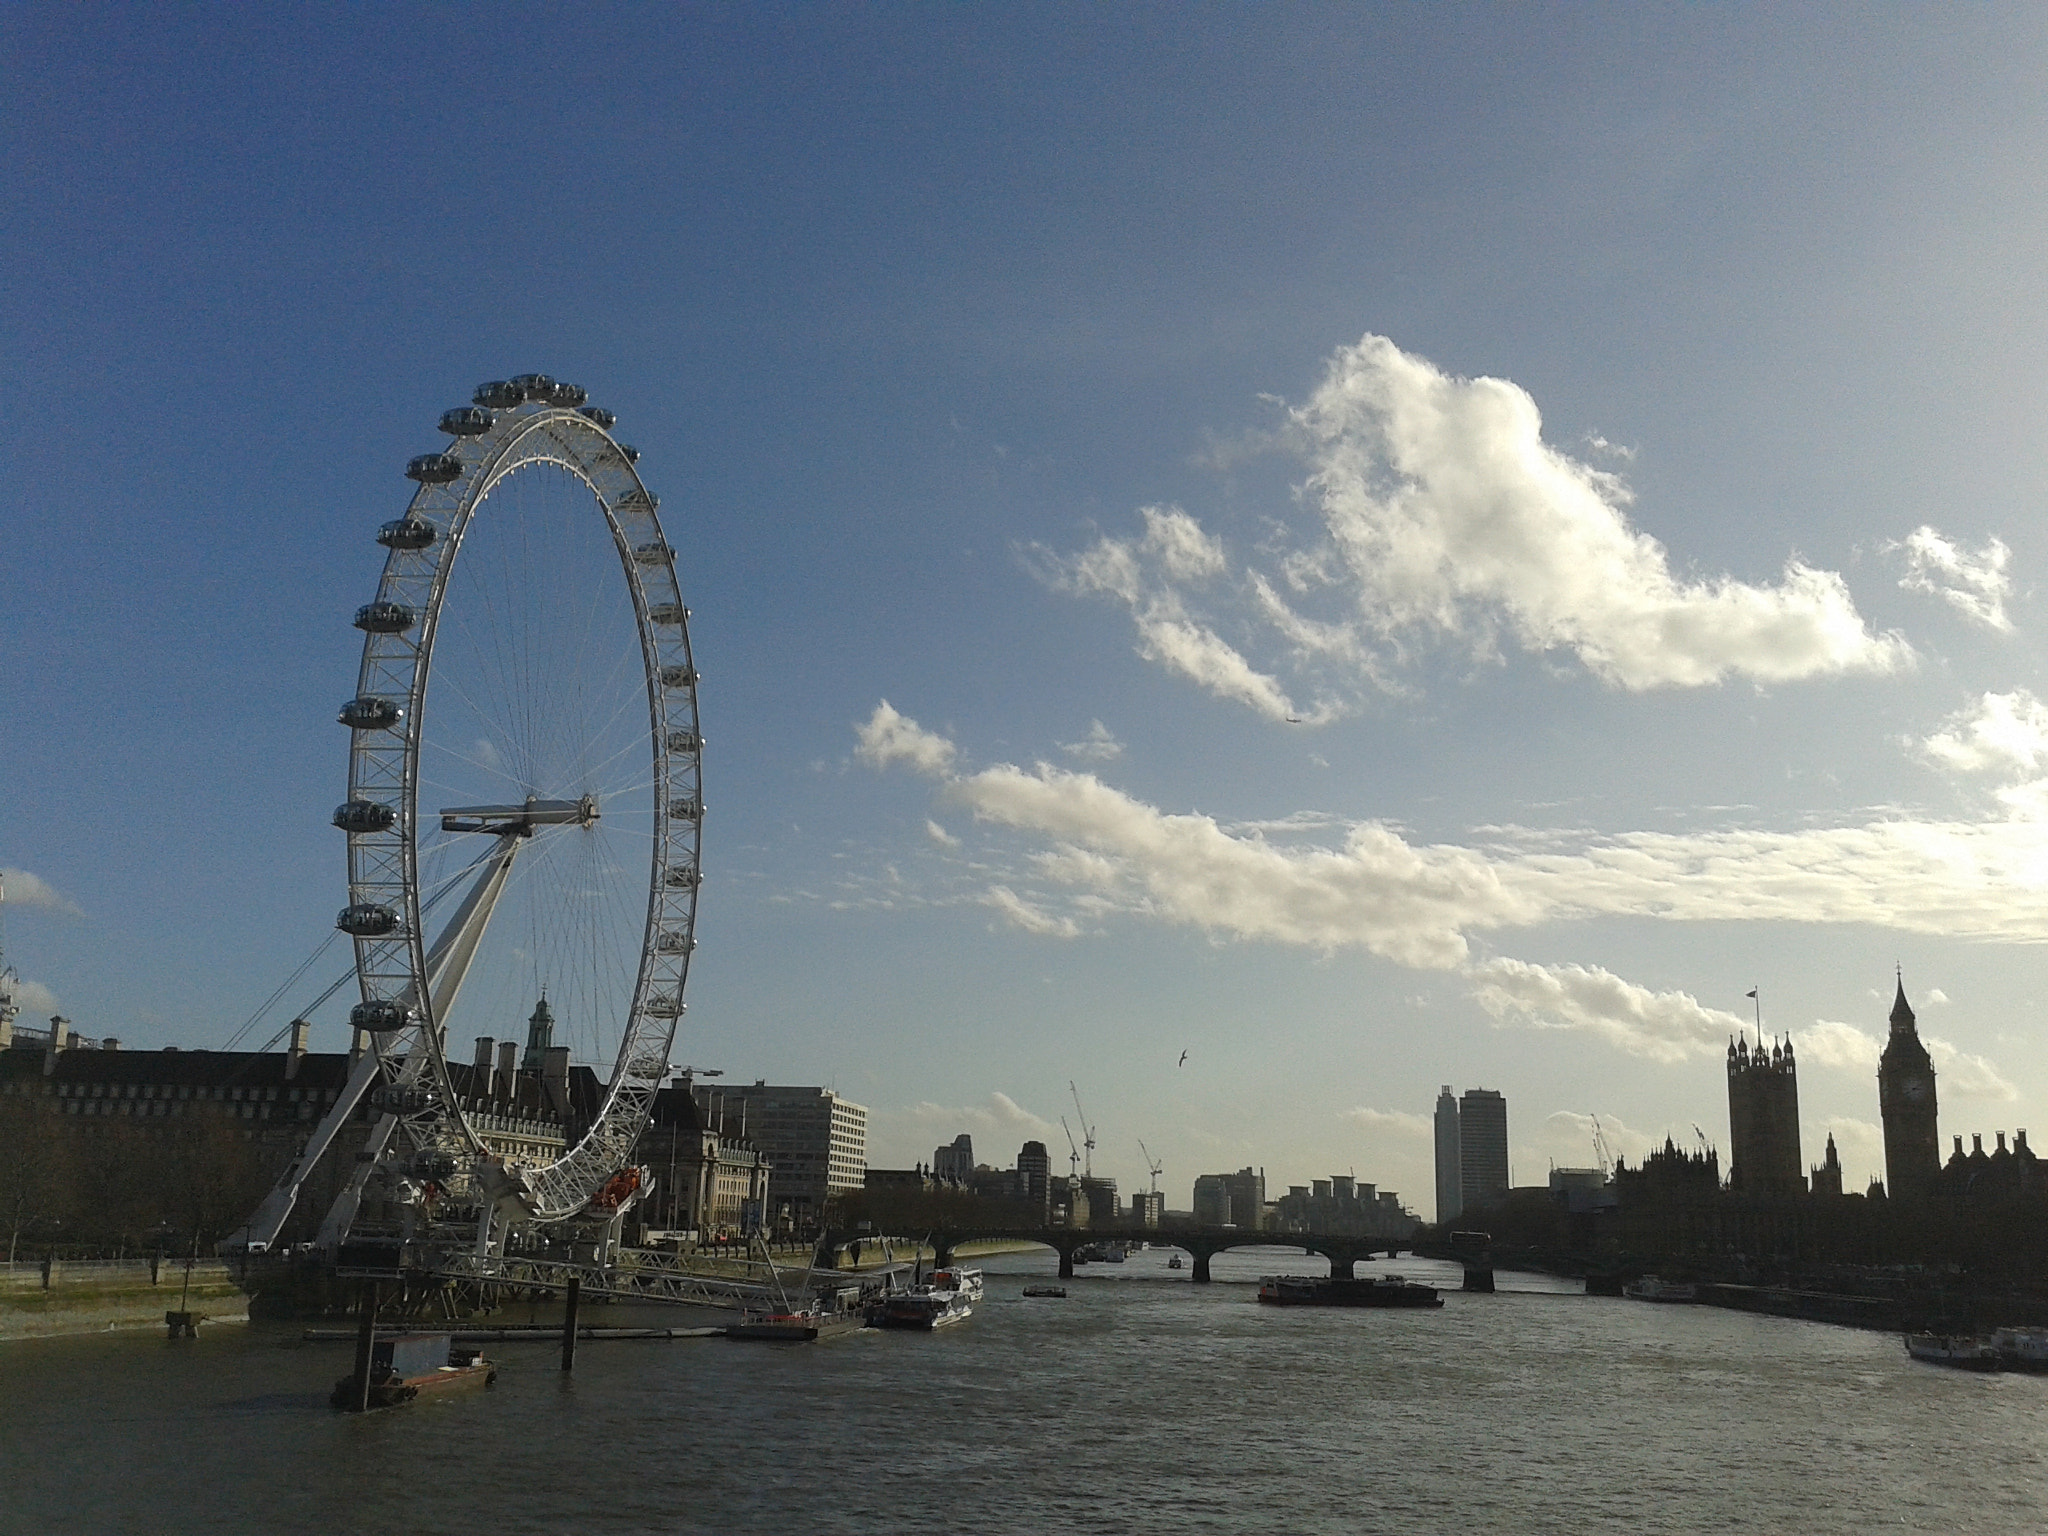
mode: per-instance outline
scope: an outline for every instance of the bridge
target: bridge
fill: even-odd
[[[932,1248],[940,1266],[950,1265],[959,1246],[974,1241],[1026,1241],[1052,1248],[1058,1253],[1060,1278],[1073,1278],[1077,1249],[1110,1242],[1182,1249],[1193,1259],[1192,1279],[1200,1284],[1211,1281],[1211,1260],[1216,1253],[1247,1248],[1296,1248],[1326,1256],[1334,1276],[1353,1277],[1357,1261],[1382,1255],[1392,1258],[1415,1250],[1415,1239],[1368,1235],[1260,1231],[1230,1226],[1201,1226],[1190,1223],[1150,1227],[1132,1223],[1096,1223],[1083,1227],[1004,1223],[950,1222],[930,1228],[920,1240]],[[833,1255],[886,1240],[871,1234],[828,1232],[823,1240]]]

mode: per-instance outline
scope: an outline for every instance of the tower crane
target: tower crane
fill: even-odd
[[[1596,1114],[1591,1114],[1593,1143],[1604,1178],[1612,1175],[1613,1158]]]
[[[1163,1165],[1154,1158],[1140,1137],[1139,1144],[1147,1166],[1151,1181],[1151,1193],[1158,1194],[1158,1179],[1163,1170]]]
[[[1085,1176],[1092,1178],[1092,1152],[1096,1144],[1095,1137],[1095,1129],[1089,1122],[1079,1099],[1077,1086],[1070,1079],[1070,1089],[1077,1107],[1077,1116],[1081,1123],[1083,1133],[1082,1144],[1086,1151]]]
[[[1061,1122],[1063,1130],[1066,1134],[1070,1144],[1070,1177],[1078,1175],[1079,1168],[1081,1161],[1081,1154],[1075,1143],[1071,1130],[1062,1115]]]

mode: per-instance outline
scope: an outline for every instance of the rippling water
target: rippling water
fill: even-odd
[[[349,1365],[349,1346],[304,1344],[287,1326],[220,1327],[177,1346],[149,1333],[0,1345],[0,1530],[12,1532],[252,1532],[419,1533],[1256,1531],[1261,1532],[1800,1532],[2048,1530],[2048,1377],[1976,1377],[1912,1364],[1894,1337],[1707,1309],[1585,1298],[1537,1276],[1504,1276],[1497,1296],[1450,1295],[1440,1313],[1259,1308],[1249,1284],[1262,1269],[1315,1270],[1321,1261],[1276,1255],[1218,1256],[1216,1284],[1196,1288],[1152,1253],[1082,1271],[1064,1301],[1023,1301],[1021,1286],[1052,1271],[1050,1254],[991,1260],[989,1299],[969,1322],[933,1336],[869,1333],[814,1346],[588,1342],[565,1380],[551,1345],[502,1345],[500,1383],[488,1393],[362,1417],[333,1414],[324,1394]],[[1379,1267],[1454,1286],[1456,1271],[1407,1259]]]

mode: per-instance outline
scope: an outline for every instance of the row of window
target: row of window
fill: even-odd
[[[9,1093],[35,1093],[39,1086],[42,1094],[74,1099],[187,1100],[199,1099],[235,1103],[280,1102],[281,1092],[277,1087],[260,1087],[118,1083],[40,1083],[8,1081],[0,1089]],[[282,1094],[282,1102],[293,1104],[334,1103],[339,1091],[292,1088]]]

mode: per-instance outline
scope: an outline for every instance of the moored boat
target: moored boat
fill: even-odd
[[[1923,1332],[1904,1336],[1903,1342],[1909,1356],[1916,1360],[1970,1371],[1993,1372],[2001,1368],[2000,1353],[1991,1341],[1974,1336],[1947,1335]]]
[[[1395,1276],[1357,1278],[1274,1275],[1262,1277],[1257,1299],[1262,1303],[1285,1306],[1319,1306],[1365,1308],[1440,1308],[1444,1304],[1437,1289]]]
[[[337,1381],[329,1401],[337,1408],[354,1411],[360,1408],[380,1409],[410,1402],[424,1396],[438,1396],[489,1385],[496,1378],[496,1367],[473,1348],[455,1346],[447,1333],[396,1335],[373,1341],[367,1393],[354,1371]]]
[[[983,1271],[977,1268],[950,1267],[932,1270],[929,1283],[934,1290],[951,1289],[960,1291],[970,1302],[982,1300],[985,1294],[985,1285]]]
[[[1697,1287],[1692,1283],[1666,1281],[1655,1275],[1646,1275],[1622,1287],[1622,1294],[1631,1299],[1661,1303],[1690,1303],[1697,1301]]]
[[[869,1325],[889,1329],[934,1330],[965,1320],[972,1312],[972,1301],[961,1291],[922,1285],[903,1291],[887,1293],[872,1306],[868,1315]]]
[[[1038,1285],[1023,1288],[1022,1295],[1027,1298],[1066,1299],[1067,1292],[1064,1286]]]
[[[2000,1359],[2001,1368],[2028,1373],[2048,1373],[2048,1329],[2013,1327],[1995,1329],[1988,1340]]]

